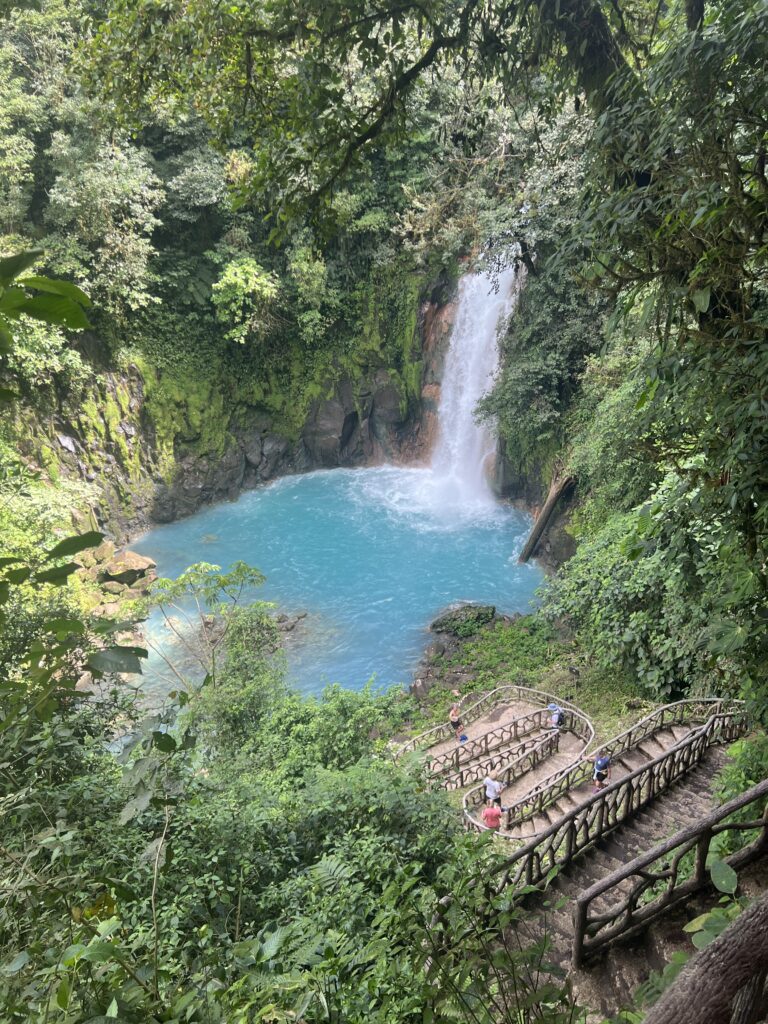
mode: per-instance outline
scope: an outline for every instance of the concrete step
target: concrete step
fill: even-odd
[[[635,749],[642,753],[650,760],[655,760],[668,749],[660,743],[653,737],[646,737]]]
[[[636,748],[624,752],[618,757],[616,763],[630,773],[644,766],[650,760],[649,756],[640,750]]]

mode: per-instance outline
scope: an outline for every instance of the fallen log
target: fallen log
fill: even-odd
[[[560,476],[556,473],[552,481],[546,501],[533,525],[532,529],[519,557],[521,563],[527,562],[533,555],[552,517],[561,497],[574,486],[576,482],[575,477],[570,475]]]

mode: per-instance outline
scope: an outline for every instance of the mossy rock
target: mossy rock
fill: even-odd
[[[433,632],[446,633],[450,635],[463,638],[471,636],[478,632],[481,628],[494,620],[496,612],[495,606],[489,605],[466,604],[448,610],[431,623],[430,628]]]

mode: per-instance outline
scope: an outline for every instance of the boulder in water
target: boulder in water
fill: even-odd
[[[446,611],[431,623],[430,630],[434,632],[443,633],[462,638],[474,635],[483,626],[493,621],[496,613],[495,605],[464,604]]]

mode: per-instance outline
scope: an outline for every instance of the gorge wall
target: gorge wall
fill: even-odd
[[[23,458],[55,483],[64,476],[92,484],[91,520],[121,542],[153,522],[168,522],[191,514],[205,504],[235,498],[242,491],[286,474],[321,468],[364,466],[386,461],[417,463],[427,459],[435,435],[442,369],[454,312],[453,283],[443,281],[422,293],[395,360],[389,363],[375,349],[352,365],[332,365],[316,386],[298,423],[275,413],[264,400],[230,399],[224,381],[202,393],[175,383],[172,391],[159,372],[139,359],[118,366],[96,367],[87,394],[74,396],[59,389],[50,401],[18,404],[8,425]],[[96,348],[95,339],[84,339],[82,348]]]

